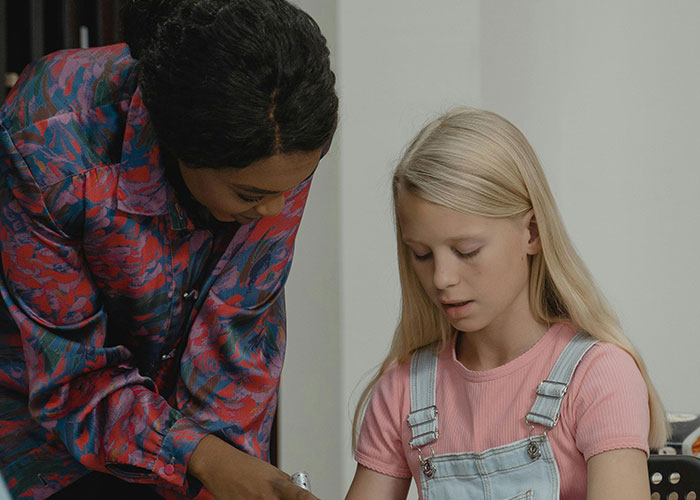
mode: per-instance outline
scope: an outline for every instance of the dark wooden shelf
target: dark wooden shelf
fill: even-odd
[[[9,88],[5,85],[30,62],[46,54],[66,48],[77,48],[81,46],[81,29],[87,30],[87,46],[107,45],[121,41],[120,10],[125,0],[0,0],[0,101],[4,99]]]

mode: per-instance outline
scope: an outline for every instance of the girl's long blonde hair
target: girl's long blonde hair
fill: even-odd
[[[600,340],[619,346],[632,355],[648,387],[650,419],[649,443],[652,448],[662,447],[668,437],[669,429],[662,403],[648,376],[644,363],[634,346],[624,334],[617,316],[595,284],[588,270],[572,245],[537,157],[525,137],[513,124],[493,112],[469,108],[456,108],[425,126],[405,151],[393,175],[393,193],[399,269],[402,298],[400,317],[388,355],[360,398],[355,412],[353,424],[353,449],[356,445],[360,423],[370,394],[377,380],[394,364],[407,360],[417,349],[438,341],[444,347],[451,339],[455,332],[444,316],[426,295],[413,269],[409,251],[403,241],[397,213],[400,192],[410,192],[426,200],[465,214],[489,217],[514,217],[533,209],[541,242],[541,252],[531,257],[529,283],[530,306],[536,319],[545,324],[566,322]]]

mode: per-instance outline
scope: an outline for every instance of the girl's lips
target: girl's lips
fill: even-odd
[[[463,318],[468,315],[471,310],[474,303],[473,299],[468,301],[448,304],[442,303],[442,307],[445,312],[447,316],[453,319],[459,319]]]

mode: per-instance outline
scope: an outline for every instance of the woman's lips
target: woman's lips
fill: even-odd
[[[236,221],[241,225],[245,225],[258,219],[256,218],[248,217],[241,215],[238,215],[234,216]]]
[[[447,304],[442,302],[442,307],[445,312],[447,316],[453,319],[459,319],[463,318],[468,315],[473,307],[474,301],[470,299],[469,301],[459,302]]]

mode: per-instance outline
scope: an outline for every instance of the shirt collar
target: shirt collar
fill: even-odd
[[[124,131],[121,160],[119,170],[117,205],[119,209],[128,213],[152,216],[168,214],[175,200],[174,190],[166,180],[162,156],[153,132],[146,108],[143,103],[140,90],[138,87],[130,100]]]

